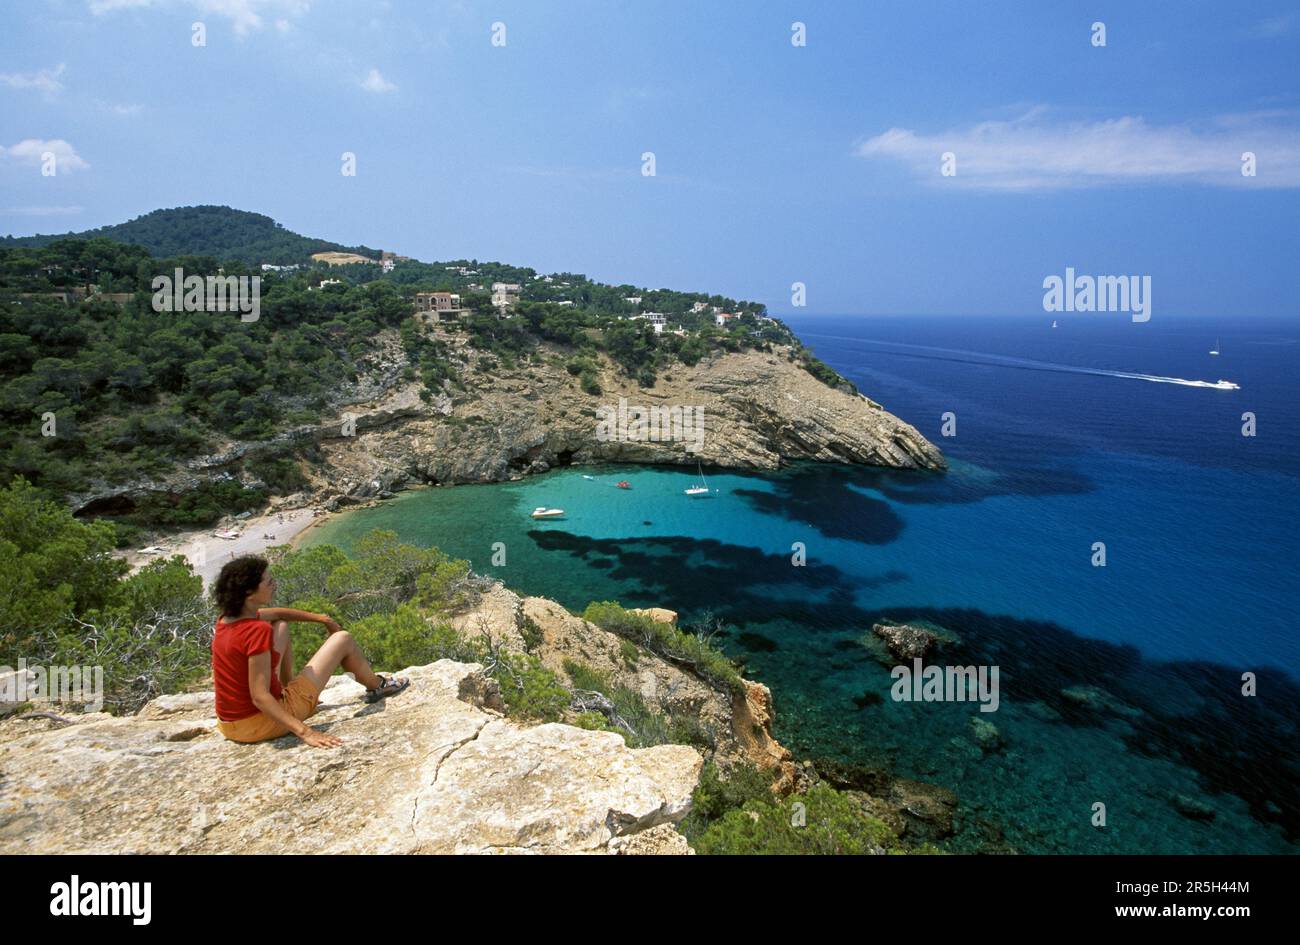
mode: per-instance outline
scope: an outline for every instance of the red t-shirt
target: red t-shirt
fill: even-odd
[[[273,629],[270,623],[257,618],[246,618],[225,623],[217,622],[211,646],[216,711],[219,719],[225,721],[235,721],[256,715],[260,710],[252,701],[249,686],[248,660],[250,656],[270,650],[272,662],[270,688],[271,696],[278,700],[281,695],[278,667],[281,655],[273,646]]]

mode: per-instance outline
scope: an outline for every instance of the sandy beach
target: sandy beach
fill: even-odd
[[[295,543],[308,529],[326,519],[327,513],[309,508],[297,508],[261,514],[227,524],[228,520],[221,524],[202,529],[175,533],[148,547],[162,549],[155,553],[144,553],[143,549],[132,549],[123,554],[133,571],[154,560],[163,559],[179,554],[187,558],[196,573],[202,577],[206,586],[210,586],[224,564],[236,557],[249,554],[263,554],[268,547]],[[221,538],[218,534],[230,530],[238,531],[238,538]]]

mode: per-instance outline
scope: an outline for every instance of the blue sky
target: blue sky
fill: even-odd
[[[748,2],[744,4],[569,2],[349,2],[326,0],[56,0],[5,7],[0,44],[0,233],[61,232],[120,222],[155,208],[211,202],[266,213],[298,232],[433,259],[468,257],[584,273],[608,282],[724,292],[790,313],[790,283],[806,283],[808,313],[1027,313],[1041,310],[1043,278],[1072,266],[1078,273],[1151,275],[1154,315],[1300,315],[1300,7],[1293,3],[1186,3]],[[61,158],[57,176],[41,176],[38,156],[51,149]],[[1240,154],[1257,154],[1257,176],[1242,177]],[[357,176],[339,173],[344,151],[357,154]],[[942,152],[956,154],[956,176],[940,175]],[[806,24],[806,47],[790,43],[795,21]],[[191,44],[195,21],[206,25],[206,47]],[[1091,44],[1095,21],[1105,23],[1106,47]],[[656,176],[640,173],[645,151],[655,154]],[[490,42],[497,22],[505,24],[505,46]]]

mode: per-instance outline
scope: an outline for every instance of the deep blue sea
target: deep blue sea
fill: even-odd
[[[769,476],[704,471],[717,495],[698,501],[682,496],[695,470],[632,467],[568,468],[516,483],[420,490],[328,522],[307,538],[345,545],[372,527],[393,528],[409,541],[437,545],[519,590],[552,597],[579,611],[591,599],[670,607],[688,622],[708,612],[726,621],[723,647],[774,692],[777,736],[800,757],[831,757],[945,785],[960,798],[953,849],[1040,852],[1300,852],[1300,637],[1295,626],[1300,593],[1300,325],[1293,320],[1161,318],[1142,323],[1117,315],[997,318],[809,316],[787,320],[816,354],[941,447],[952,465],[945,475],[804,464]],[[999,667],[998,711],[981,714],[971,702],[897,702],[886,662],[864,637],[884,617],[937,623],[954,637],[941,662]],[[986,752],[975,740],[974,718],[996,725],[1003,748]],[[541,504],[567,509],[563,521],[535,523],[527,513]],[[1229,391],[1175,382],[1222,379],[1241,385]],[[493,542],[506,543],[506,566],[491,564]],[[943,436],[943,414],[955,414],[955,436]],[[806,565],[792,565],[795,542],[806,548]],[[1245,413],[1253,414],[1255,436],[1242,436]],[[1093,565],[1098,541],[1105,545],[1105,567]],[[1246,673],[1253,674],[1255,695],[1242,694]]]

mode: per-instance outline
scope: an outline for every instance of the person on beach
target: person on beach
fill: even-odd
[[[239,742],[257,742],[292,733],[313,747],[337,747],[343,740],[303,724],[316,711],[321,691],[339,665],[367,688],[366,698],[370,703],[395,694],[409,686],[409,679],[375,674],[352,636],[327,615],[271,606],[276,586],[265,558],[250,555],[236,558],[222,567],[212,591],[219,609],[211,649],[218,730],[228,739]],[[325,626],[327,639],[295,677],[288,622],[316,622]]]

